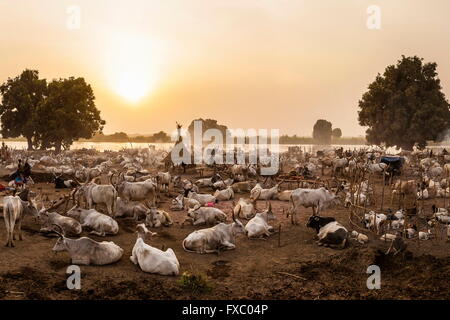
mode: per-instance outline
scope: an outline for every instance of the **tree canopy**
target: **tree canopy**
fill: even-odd
[[[101,119],[100,112],[95,105],[95,98],[91,86],[85,82],[84,78],[72,78],[54,80],[47,84],[46,79],[40,80],[37,71],[25,70],[21,75],[4,83],[0,88],[2,95],[2,103],[0,107],[2,135],[6,137],[17,137],[22,135],[27,138],[28,148],[37,147],[43,149],[54,147],[58,153],[62,147],[67,148],[76,140],[82,138],[89,139],[96,133],[102,131],[105,121]]]
[[[449,104],[441,90],[440,80],[436,71],[437,63],[423,63],[423,59],[416,56],[412,57],[403,57],[396,64],[387,67],[383,75],[378,74],[375,81],[371,83],[359,102],[360,109],[358,113],[360,125],[369,127],[366,132],[367,142],[375,144],[385,143],[389,146],[397,145],[405,149],[411,149],[416,142],[422,147],[426,146],[426,141],[438,141],[444,138],[446,132],[450,127],[450,115]]]
[[[330,144],[331,142],[332,130],[332,123],[328,121],[323,119],[318,119],[313,128],[313,137],[318,143],[323,144]]]
[[[332,137],[335,138],[341,138],[342,136],[342,132],[340,128],[334,128],[332,131]]]
[[[1,133],[4,138],[13,138],[21,136],[27,138],[28,145],[28,149],[32,149],[33,145],[32,140],[36,132],[36,112],[38,107],[43,101],[46,95],[47,87],[46,79],[39,79],[39,72],[35,70],[29,70],[27,69],[18,76],[14,78],[10,78],[0,86],[0,92],[2,96],[2,102],[0,106]]]

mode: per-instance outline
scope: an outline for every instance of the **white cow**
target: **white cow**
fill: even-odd
[[[182,243],[183,249],[188,252],[205,253],[211,253],[220,252],[220,250],[230,250],[235,249],[235,239],[238,234],[247,233],[242,223],[236,219],[233,223],[229,224],[222,223],[210,228],[194,231],[185,238]]]
[[[15,225],[17,222],[17,225],[19,240],[22,240],[21,225],[22,220],[27,213],[34,215],[32,216],[37,216],[38,212],[34,201],[24,201],[18,196],[5,196],[3,199],[3,217],[5,222],[6,228],[7,237],[6,246],[14,247],[15,246],[14,242],[15,238],[14,231]]]
[[[223,190],[216,190],[215,194],[214,192],[214,197],[219,201],[226,201],[230,200],[234,198],[234,192],[232,187],[230,186]]]
[[[227,215],[221,210],[217,208],[213,207],[201,207],[197,209],[193,209],[189,210],[188,215],[189,218],[185,221],[192,221],[194,225],[206,224],[213,225],[222,222],[226,221]]]
[[[275,217],[272,211],[271,203],[270,202],[268,208],[266,211],[258,213],[246,224],[245,229],[247,231],[247,235],[249,239],[261,238],[265,236],[270,236],[274,232],[274,228],[268,224],[269,220],[274,220]]]
[[[248,199],[240,198],[237,204],[236,203],[235,205],[233,201],[234,210],[233,208],[234,215],[238,218],[240,218],[242,213],[244,219],[250,219],[254,217],[256,213],[256,200],[252,199]]]
[[[148,230],[143,223],[136,226],[138,235],[130,257],[131,262],[139,266],[143,272],[152,273],[163,275],[171,275],[175,276],[179,274],[179,262],[173,250],[169,248],[165,251],[160,250],[145,243],[144,240],[146,235],[157,235]]]
[[[83,209],[79,207],[75,206],[67,212],[67,216],[75,219],[80,221],[82,228],[87,227],[92,229],[91,233],[99,236],[111,235],[115,235],[118,233],[119,229],[118,223],[111,217],[107,215],[103,214],[99,212],[94,209]]]
[[[214,195],[206,194],[199,194],[195,192],[190,191],[188,194],[188,198],[192,198],[196,200],[203,206],[207,205],[209,203],[215,203],[217,202],[216,197],[212,196]]]
[[[83,237],[78,239],[70,239],[59,233],[60,237],[53,248],[53,251],[57,252],[64,251],[68,251],[71,258],[71,263],[77,265],[105,265],[115,263],[121,259],[124,250],[114,243],[109,241],[97,242],[87,237]]]
[[[302,206],[306,208],[312,207],[313,211],[313,215],[320,215],[321,211],[331,206],[339,203],[339,199],[336,193],[331,192],[323,187],[317,189],[309,189],[299,188],[294,190],[291,195],[290,200],[290,209],[288,212],[288,216],[291,215],[291,220],[292,224],[296,224],[294,216],[298,213],[300,207]]]

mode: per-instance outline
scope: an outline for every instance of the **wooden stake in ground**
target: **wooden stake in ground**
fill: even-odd
[[[281,225],[280,223],[278,230],[278,247],[281,247]]]
[[[383,184],[382,188],[381,203],[380,210],[383,211],[384,201],[385,187],[385,183],[386,179],[385,170],[383,170]]]

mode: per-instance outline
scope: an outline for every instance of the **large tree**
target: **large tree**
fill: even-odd
[[[95,98],[91,86],[87,84],[83,78],[72,78],[55,80],[48,84],[48,97],[38,106],[36,118],[38,128],[36,134],[36,139],[35,143],[42,149],[54,147],[56,152],[60,151],[63,146],[66,150],[74,141],[80,138],[90,139],[95,133],[101,132],[105,123],[100,116],[100,112],[96,107],[94,102]]]
[[[340,128],[336,128],[332,130],[332,134],[333,138],[336,138],[337,139],[342,137],[342,132]]]
[[[37,108],[45,98],[47,86],[45,79],[39,79],[39,72],[35,70],[29,70],[27,69],[15,78],[10,78],[0,86],[0,92],[2,96],[2,102],[0,105],[1,133],[4,138],[13,138],[21,136],[26,137],[29,151],[33,148],[33,140],[36,130],[36,121],[35,117]]]
[[[331,144],[332,128],[332,123],[326,120],[320,119],[318,119],[313,128],[313,137],[318,143],[323,144]]]
[[[396,65],[391,65],[387,67],[383,75],[378,74],[374,82],[369,85],[369,90],[364,94],[359,102],[360,111],[358,112],[360,125],[369,127],[366,132],[367,141],[376,144],[385,143],[389,146],[397,145],[409,150],[416,142],[423,148],[428,140],[438,141],[444,138],[445,133],[450,127],[450,115],[449,104],[441,90],[440,81],[436,71],[437,63],[423,63],[423,58],[402,56]]]

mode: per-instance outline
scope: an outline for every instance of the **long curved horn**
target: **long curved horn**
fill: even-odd
[[[64,229],[60,226],[56,224],[52,224],[52,226],[54,226],[60,229],[61,232],[58,231],[53,228],[52,227],[52,232],[56,233],[60,238],[64,238],[65,237],[64,233]]]
[[[113,171],[109,178],[109,183],[114,186],[113,181],[112,181],[115,174]]]

